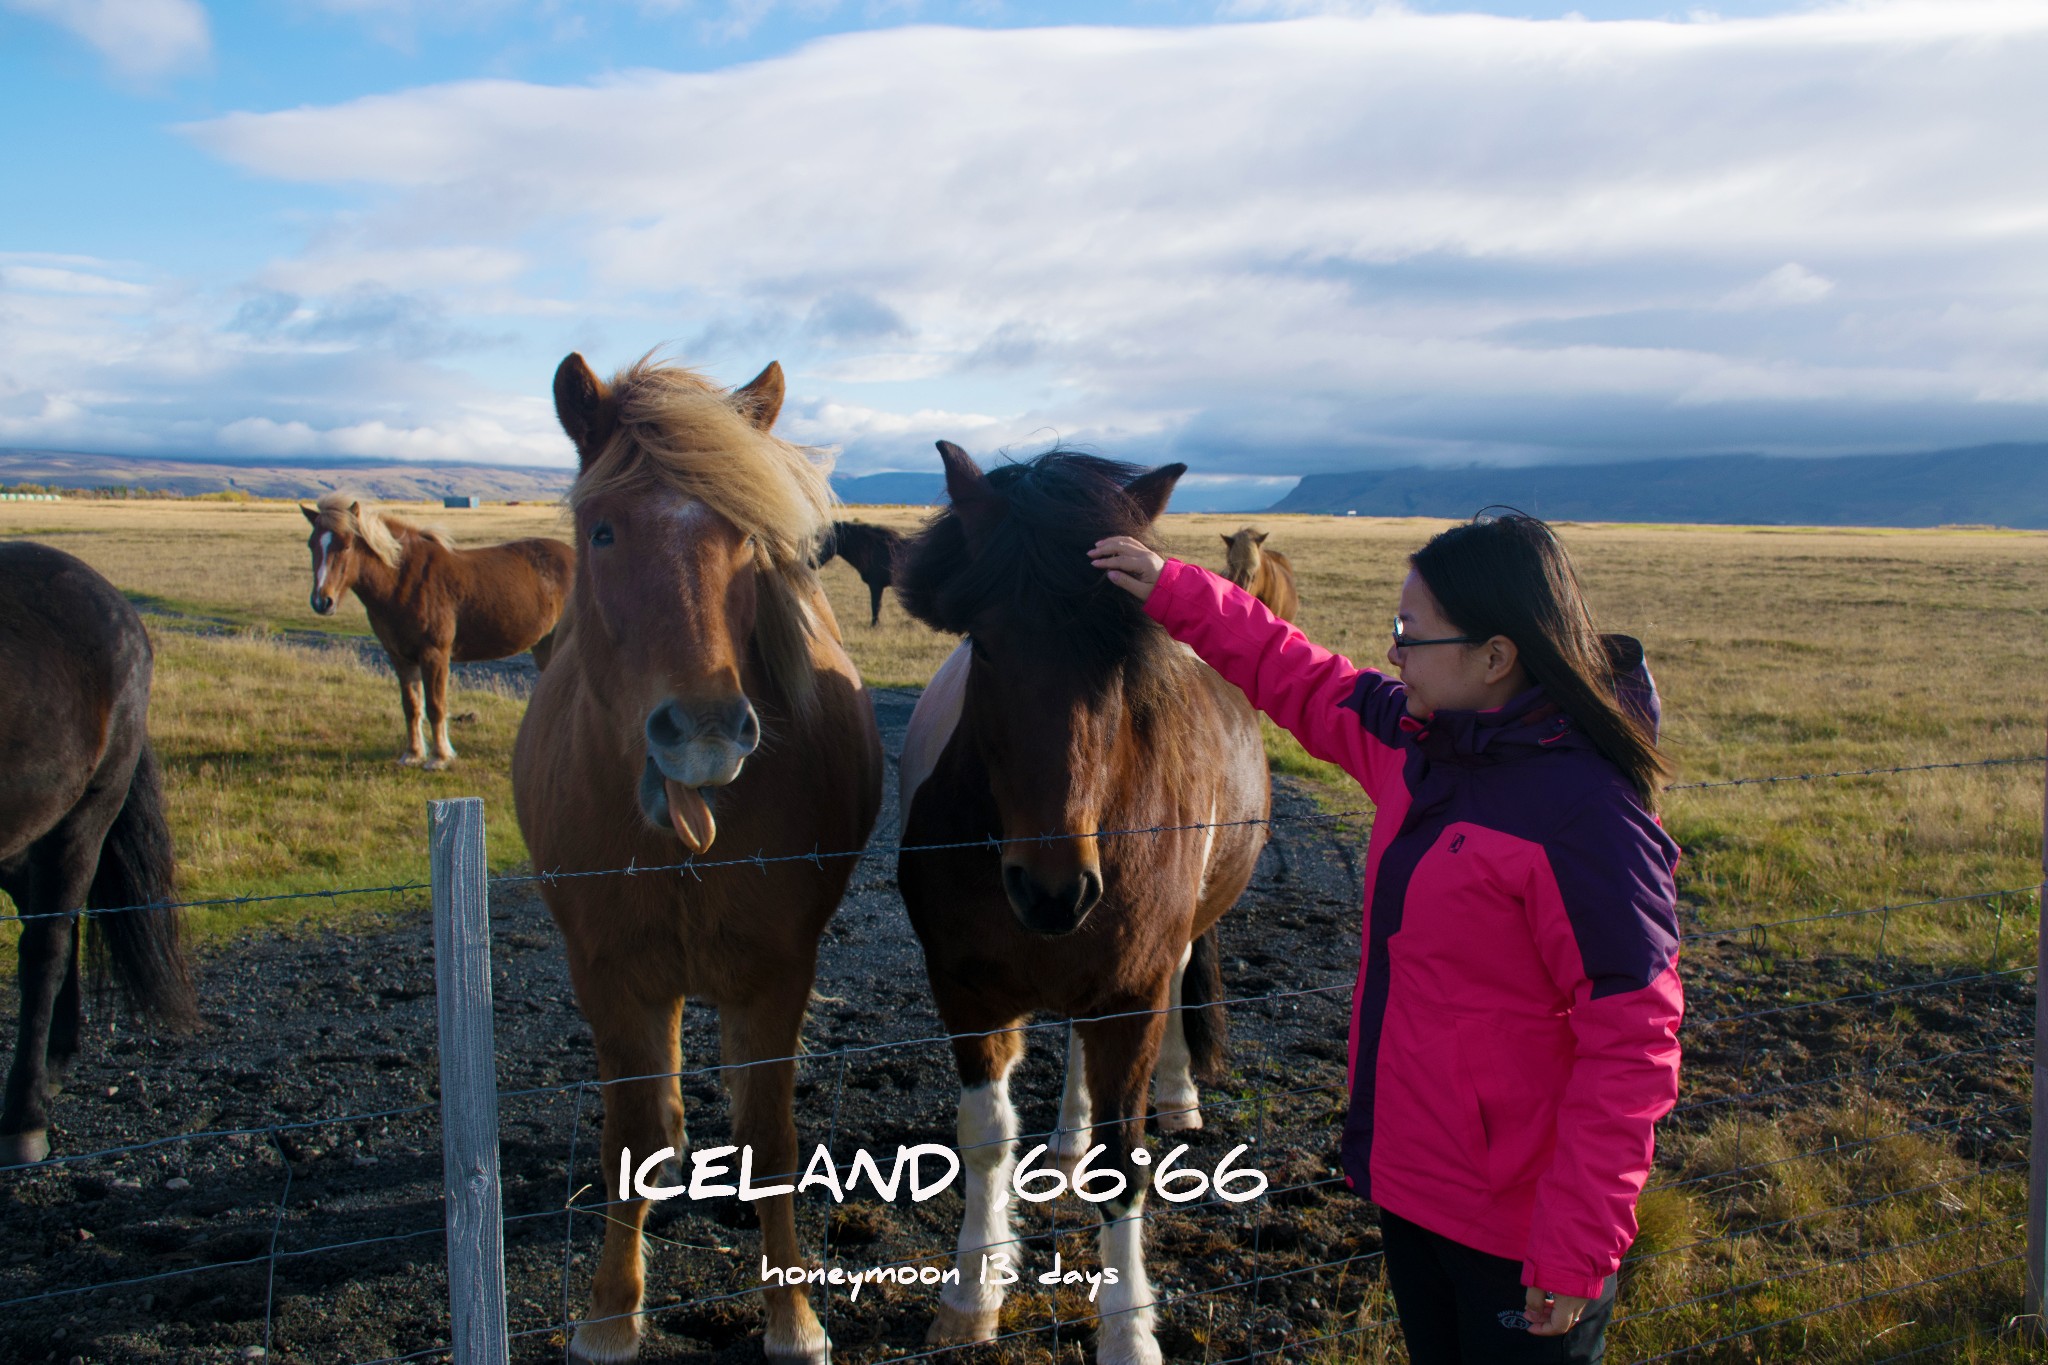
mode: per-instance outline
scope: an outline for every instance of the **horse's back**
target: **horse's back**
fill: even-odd
[[[573,583],[575,559],[573,547],[557,539],[539,537],[472,549],[446,551],[457,582],[453,658],[462,661],[502,658],[529,649],[555,628]]]
[[[130,603],[103,577],[75,556],[31,542],[0,543],[0,712],[0,750],[9,756],[0,773],[0,859],[11,858],[55,826],[79,801],[104,762],[134,757],[146,713],[152,656],[146,631]]]

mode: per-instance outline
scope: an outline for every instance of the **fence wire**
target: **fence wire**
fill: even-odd
[[[294,1160],[283,1139],[289,1132],[438,1116],[439,1105],[432,1102],[272,1124],[196,1131],[83,1153],[61,1155],[33,1166],[0,1168],[0,1177],[35,1176],[95,1162],[120,1161],[175,1144],[259,1138],[283,1165],[281,1188],[270,1215],[265,1253],[0,1299],[0,1310],[228,1271],[265,1268],[262,1351],[271,1354],[280,1292],[279,1263],[443,1236],[441,1224],[294,1248],[284,1236],[294,1185]],[[782,1063],[835,1065],[831,1128],[836,1140],[849,1067],[875,1061],[883,1054],[947,1048],[957,1035],[939,1034],[745,1062],[724,1062],[660,1073],[499,1090],[499,1103],[575,1094],[562,1206],[506,1214],[507,1227],[559,1217],[563,1222],[560,1315],[555,1321],[513,1333],[514,1338],[571,1333],[577,1325],[571,1295],[577,1218],[607,1221],[619,1200],[579,1198],[590,1187],[576,1182],[586,1098],[616,1084],[695,1077],[720,1079],[736,1067]],[[1247,1292],[1253,1313],[1264,1303],[1267,1289],[1309,1275],[1338,1275],[1376,1260],[1377,1249],[1276,1268],[1264,1246],[1265,1212],[1276,1199],[1320,1197],[1347,1182],[1333,1175],[1274,1183],[1256,1200],[1239,1207],[1250,1226],[1252,1275],[1175,1293],[1155,1293],[1152,1306],[1158,1314]],[[1825,1217],[1864,1215],[1878,1206],[2006,1179],[2025,1169],[2022,1162],[1981,1163],[1973,1172],[1829,1205],[1754,1226],[1731,1226],[1713,1236],[1633,1254],[1624,1263],[1624,1277],[1651,1263],[1778,1234]],[[1651,1191],[1673,1190],[1784,1169],[1792,1163],[1855,1157],[1883,1145],[2000,1122],[1984,1131],[2009,1141],[2024,1130],[2003,1125],[2027,1106],[1974,1104],[1947,1118],[1648,1186]],[[707,871],[801,862],[896,857],[920,852],[1039,843],[1081,836],[1049,835],[920,845],[886,844],[848,851],[766,855],[612,869],[506,874],[488,879],[495,886],[528,885],[590,876],[701,875]],[[1856,1254],[1740,1283],[1671,1302],[1647,1305],[1615,1319],[1615,1326],[1720,1304],[1736,1304],[1775,1285],[1840,1271],[1976,1234],[1979,1242],[2011,1221],[1994,1216],[1913,1239],[1870,1247]],[[1862,1084],[1867,1101],[1875,1082],[1904,1072],[2025,1055],[2024,1040],[2016,1039],[1958,1052],[1897,1060],[1689,1101],[1672,1112],[1675,1119],[1720,1106],[1747,1107],[1821,1087]],[[1809,1010],[1869,1010],[1890,999],[1925,992],[1982,987],[2031,974],[2031,967],[1947,976],[1686,1020],[1688,1032],[1754,1024]],[[2022,1258],[2015,1253],[1790,1314],[1645,1358],[1641,1365],[1718,1347],[1830,1313],[1847,1311],[2009,1265]],[[2025,896],[2035,891],[2031,885],[1833,911],[1683,935],[1686,942],[1749,935],[1753,944],[1773,930]],[[119,913],[127,910],[229,908],[267,903],[402,894],[431,890],[426,881],[403,881],[383,885],[210,898],[39,915],[3,915],[0,922]],[[1745,778],[1673,785],[1672,791],[1694,791],[2038,763],[2042,755]],[[1204,1109],[1220,1116],[1251,1110],[1258,1150],[1264,1151],[1268,1105],[1318,1095],[1343,1096],[1345,1085],[1332,1083],[1254,1088],[1242,1095],[1213,1090],[1203,1098]],[[1340,1330],[1298,1337],[1214,1362],[1223,1365],[1326,1347],[1390,1328],[1394,1320],[1344,1309],[1333,1297],[1334,1312],[1359,1319]],[[1247,825],[1330,824],[1371,817],[1369,808],[1275,816],[1265,819],[1099,831],[1095,838],[1150,836]],[[755,1295],[758,1284],[645,1308],[630,1315],[645,1319]],[[1325,986],[1241,996],[1220,1003],[1245,1006],[1349,993],[1349,980]],[[1082,1228],[1060,1225],[1057,1200],[1048,1210],[1048,1227],[1022,1232],[991,1247],[1054,1244]],[[1150,1201],[1140,1215],[1144,1222],[1224,1210],[1227,1202],[1213,1194],[1183,1206]],[[1060,1321],[1056,1291],[1052,1322],[1004,1333],[999,1342],[1050,1335],[1057,1350],[1061,1332],[1076,1325]],[[953,1253],[942,1248],[869,1266],[878,1270],[950,1262]],[[388,1365],[448,1356],[448,1347],[439,1345],[361,1365]],[[839,1256],[828,1215],[819,1246],[822,1265],[837,1265]],[[1885,1360],[1916,1358],[1964,1339],[1959,1337],[1912,1347]],[[1018,1150],[1055,1139],[1061,1130],[1057,1120],[1050,1130],[1018,1135]],[[1070,1020],[1041,1020],[1016,1027],[1026,1035],[1071,1028]],[[737,1248],[673,1241],[676,1250],[737,1255]],[[888,1357],[909,1362],[943,1354],[951,1347]],[[828,1325],[833,1311],[829,1292],[823,1301]],[[1747,1049],[1737,1083],[1747,1082]],[[1134,1010],[1108,1019],[1164,1012]],[[1214,1335],[1203,1340],[1205,1361]]]

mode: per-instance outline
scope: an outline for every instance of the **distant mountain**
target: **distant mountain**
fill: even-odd
[[[263,463],[26,450],[0,450],[0,484],[30,483],[78,489],[129,486],[188,495],[238,490],[263,498],[311,498],[328,491],[348,490],[383,501],[437,500],[448,495],[474,495],[487,501],[542,501],[559,497],[568,487],[575,471],[569,467],[517,466],[460,463],[422,464],[354,459],[313,460],[302,465],[272,461]]]
[[[899,472],[856,476],[833,476],[832,486],[842,502],[855,505],[937,505],[945,500],[944,476],[940,473]]]
[[[1491,504],[1506,504],[1548,519],[1691,523],[1916,526],[1983,524],[2020,528],[2048,528],[2048,444],[2002,444],[1918,454],[1810,458],[1721,455],[1591,465],[1422,467],[1304,476],[1298,486],[1268,511],[1464,518]]]

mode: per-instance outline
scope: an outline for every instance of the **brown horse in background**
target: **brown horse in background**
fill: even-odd
[[[0,885],[21,917],[18,978],[22,1006],[16,1050],[0,1108],[0,1166],[40,1161],[49,1154],[50,1107],[79,1051],[85,1011],[80,979],[80,909],[113,912],[83,917],[97,973],[107,967],[131,1006],[179,1029],[197,1023],[197,1011],[182,952],[178,913],[166,905],[174,893],[174,865],[159,768],[145,730],[154,662],[149,638],[135,610],[114,586],[78,558],[43,545],[0,543],[0,754]]]
[[[857,572],[869,589],[871,601],[871,627],[878,624],[883,590],[891,585],[894,557],[904,538],[890,528],[849,521],[835,521],[820,546],[816,561],[820,568],[836,556],[843,558]]]
[[[447,733],[446,689],[450,663],[500,659],[531,649],[539,666],[546,667],[554,630],[574,573],[574,550],[559,539],[535,538],[475,549],[458,549],[444,533],[381,514],[343,493],[328,493],[313,507],[299,508],[312,526],[308,539],[313,575],[311,606],[320,616],[332,615],[345,592],[355,590],[399,680],[408,743],[397,762],[440,770],[456,758]],[[434,749],[429,757],[422,732],[422,692]]]
[[[1102,1207],[1101,1259],[1119,1278],[1101,1288],[1098,1359],[1108,1365],[1158,1365],[1140,1231],[1149,1166],[1140,1163],[1148,1084],[1158,1060],[1161,1130],[1200,1126],[1190,1068],[1211,1073],[1221,1057],[1221,984],[1212,927],[1248,884],[1265,837],[1271,786],[1257,719],[1242,695],[1146,617],[1140,605],[1092,568],[1087,551],[1107,535],[1147,537],[1184,465],[1150,471],[1061,451],[984,475],[962,449],[941,441],[951,506],[904,548],[896,586],[906,610],[936,629],[968,636],[919,699],[899,765],[904,825],[898,884],[923,947],[938,1010],[951,1034],[962,1087],[958,1132],[967,1185],[955,1284],[947,1285],[928,1340],[948,1344],[995,1339],[1003,1288],[984,1281],[984,1252],[1009,1246],[1008,1211],[1018,1124],[1007,1083],[1024,1045],[1018,1027],[1036,1011],[1074,1019],[1059,1154],[1071,1160],[1101,1141],[1128,1184]],[[1159,830],[1137,837],[1097,837],[1104,830]],[[917,845],[973,845],[918,852]]]
[[[1283,553],[1262,549],[1269,534],[1246,525],[1233,535],[1221,536],[1227,548],[1226,577],[1235,585],[1248,591],[1282,619],[1293,620],[1299,609],[1299,600],[1291,563]]]
[[[581,548],[570,612],[575,623],[537,686],[514,747],[513,780],[520,825],[540,873],[671,866],[718,846],[740,857],[862,848],[880,809],[883,756],[872,707],[809,559],[832,505],[824,468],[806,452],[769,434],[784,397],[779,365],[729,394],[689,370],[642,361],[604,384],[572,353],[555,375],[556,410],[582,461],[570,498]],[[707,868],[692,874],[582,877],[544,883],[542,893],[564,936],[575,995],[593,1030],[605,1103],[602,1162],[610,1205],[587,1319],[576,1330],[571,1353],[586,1361],[628,1361],[640,1347],[645,1201],[619,1185],[620,1150],[645,1158],[687,1145],[679,1086],[679,1024],[686,995],[717,1006],[736,1145],[752,1146],[756,1184],[797,1168],[793,1067],[822,931],[841,899],[855,861],[840,858]],[[766,1286],[768,1358],[823,1365],[830,1347],[803,1289]],[[780,1193],[757,1204],[768,1264],[799,1265],[791,1195]]]

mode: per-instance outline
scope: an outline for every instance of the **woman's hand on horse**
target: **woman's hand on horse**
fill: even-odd
[[[1591,1300],[1562,1294],[1549,1295],[1539,1287],[1531,1286],[1526,1291],[1524,1315],[1529,1321],[1528,1331],[1535,1336],[1560,1336],[1572,1330],[1582,1317]]]
[[[1143,601],[1149,598],[1164,566],[1165,559],[1131,537],[1113,536],[1098,542],[1090,551],[1091,564],[1106,571],[1111,582]]]

